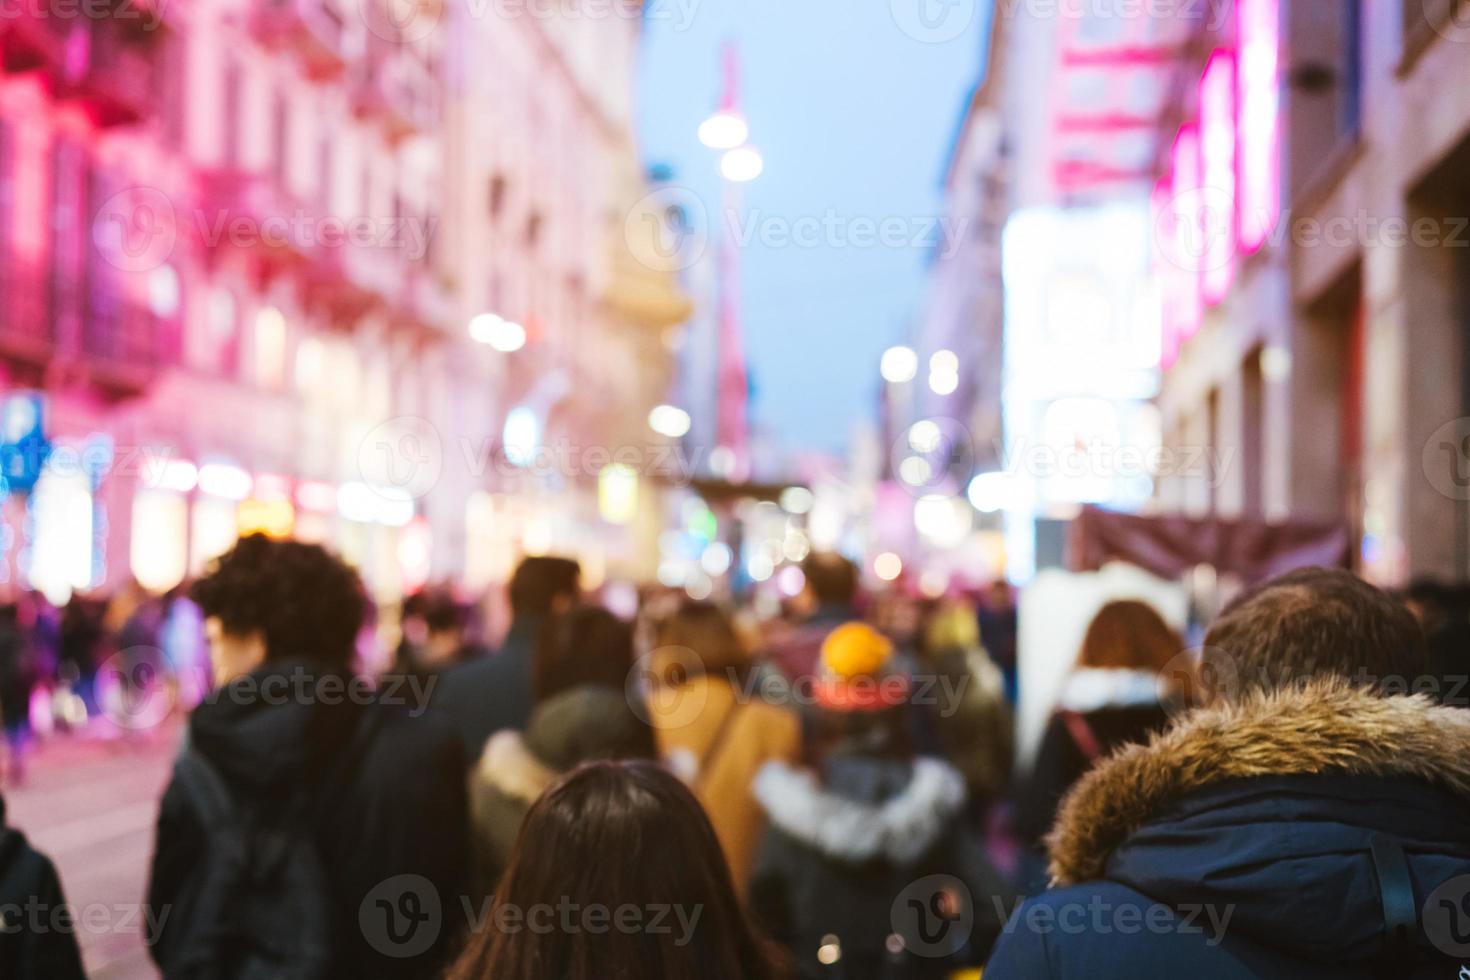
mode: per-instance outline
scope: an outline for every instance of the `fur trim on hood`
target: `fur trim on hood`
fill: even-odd
[[[919,860],[935,843],[964,804],[966,792],[963,777],[949,765],[935,758],[916,759],[911,780],[900,792],[883,802],[870,804],[839,795],[819,785],[813,774],[778,761],[768,762],[757,774],[752,790],[776,828],[830,857],[849,863],[860,863],[883,857],[900,866]]]
[[[1255,694],[1234,705],[1198,710],[1144,745],[1129,745],[1100,763],[1065,796],[1048,842],[1054,883],[1065,886],[1102,877],[1112,854],[1129,835],[1182,797],[1229,779],[1333,772],[1378,777],[1412,777],[1440,786],[1470,801],[1470,711],[1436,705],[1425,697],[1380,697],[1339,680],[1324,680],[1286,691]]]
[[[528,749],[520,732],[505,730],[494,734],[487,742],[477,767],[476,780],[484,786],[491,787],[512,798],[528,804],[533,803],[556,778],[556,773],[538,760]]]

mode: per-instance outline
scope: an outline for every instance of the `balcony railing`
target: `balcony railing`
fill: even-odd
[[[55,347],[55,331],[49,308],[47,283],[39,270],[24,264],[15,264],[8,255],[0,265],[0,357],[29,365],[45,365],[52,359]]]
[[[438,122],[441,109],[440,93],[436,77],[431,68],[409,50],[397,48],[389,51],[376,51],[366,60],[353,88],[354,109],[359,117],[379,121],[391,142],[433,130]]]
[[[141,30],[137,22],[122,20],[116,17],[105,17],[86,21],[81,39],[85,57],[69,58],[60,95],[83,104],[96,123],[104,127],[136,123],[149,115],[154,102],[155,37]]]
[[[306,271],[304,278],[308,305],[323,313],[331,323],[349,328],[371,311],[384,308],[392,303],[398,284],[395,278],[384,274],[384,270],[372,267],[372,256],[353,246],[345,244],[321,249]]]
[[[160,320],[147,307],[105,291],[90,297],[80,336],[80,353],[90,379],[107,393],[124,396],[138,394],[147,388],[157,375],[165,358]]]
[[[315,249],[307,234],[313,230],[302,203],[280,186],[275,177],[269,174],[235,168],[222,168],[199,172],[195,195],[196,213],[188,224],[191,230],[201,236],[200,246],[210,257],[227,248],[252,252],[271,268],[302,268],[311,262]]]
[[[264,43],[291,50],[301,59],[309,75],[315,78],[331,77],[340,74],[346,67],[344,44],[345,26],[342,16],[327,0],[265,0],[255,12],[252,23],[255,35]]]
[[[78,16],[60,17],[46,9],[23,6],[0,18],[0,65],[8,72],[40,71],[59,75],[66,58],[68,40],[74,32],[85,28],[85,22]]]

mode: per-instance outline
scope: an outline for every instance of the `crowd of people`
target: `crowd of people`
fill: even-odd
[[[862,593],[857,568],[838,555],[815,553],[804,562],[805,593],[778,616],[651,589],[629,621],[583,594],[574,560],[527,557],[509,582],[510,627],[493,650],[481,641],[477,612],[443,588],[408,597],[398,615],[398,646],[385,673],[366,679],[359,656],[373,612],[355,572],[319,545],[245,537],[186,592],[166,603],[137,598],[97,626],[139,646],[187,613],[208,641],[208,691],[190,711],[172,778],[161,801],[147,895],[150,952],[165,978],[261,977],[516,980],[631,978],[941,978],[984,968],[986,978],[1470,976],[1470,711],[1455,678],[1470,672],[1469,621],[1457,591],[1425,582],[1393,597],[1341,570],[1305,569],[1254,587],[1223,609],[1185,677],[1177,670],[1186,642],[1148,603],[1128,598],[1105,603],[1092,619],[1037,748],[1015,767],[1016,609],[1008,587],[938,600]],[[83,972],[68,930],[0,929],[0,976],[72,979]],[[56,872],[14,829],[0,835],[0,901],[19,893],[63,904]]]

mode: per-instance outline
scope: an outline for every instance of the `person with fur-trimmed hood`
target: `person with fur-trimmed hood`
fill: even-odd
[[[1065,799],[1048,843],[1055,888],[1019,906],[985,971],[986,979],[1188,977],[1211,978],[1452,978],[1470,976],[1470,716],[1421,696],[1401,695],[1425,670],[1424,638],[1418,625],[1397,602],[1343,570],[1306,569],[1269,582],[1232,603],[1206,635],[1200,675],[1204,705],[1144,745],[1128,746],[1097,765]]]
[[[1161,671],[1183,651],[1183,641],[1152,606],[1136,599],[1123,599],[1106,602],[1089,622],[1074,668],[1067,676],[1040,742],[1033,765],[1015,789],[1014,828],[1023,849],[1019,876],[1026,895],[1041,891],[1046,884],[1044,839],[1054,822],[1061,798],[1099,759],[1126,744],[1142,742],[1169,725],[1170,717],[1161,688]]]
[[[908,675],[895,667],[890,641],[865,624],[847,623],[834,630],[823,644],[812,709],[803,720],[803,766],[770,761],[757,774],[753,793],[768,817],[750,884],[750,905],[774,938],[790,950],[802,978],[837,977],[859,980],[940,977],[963,965],[979,963],[999,927],[995,898],[1004,887],[965,824],[965,777],[946,761],[914,754]]]
[[[469,778],[469,806],[474,847],[476,891],[483,896],[493,893],[517,839],[524,817],[543,792],[559,777],[586,761],[613,759],[655,759],[659,754],[653,727],[629,702],[624,685],[635,660],[631,626],[600,606],[581,606],[551,620],[542,631],[530,669],[537,703],[524,732],[506,728],[489,737]]]

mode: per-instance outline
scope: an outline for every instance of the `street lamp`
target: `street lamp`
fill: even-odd
[[[763,170],[764,164],[763,157],[754,147],[742,145],[729,150],[723,156],[720,163],[721,174],[726,180],[737,183],[746,183],[759,177]]]
[[[522,348],[526,344],[527,336],[525,328],[518,323],[507,320],[493,313],[483,313],[471,318],[468,329],[471,339],[504,353],[512,353]]]
[[[743,145],[748,138],[749,130],[746,120],[736,111],[729,109],[723,109],[708,117],[700,126],[698,132],[699,139],[707,147],[717,150],[730,150]]]

